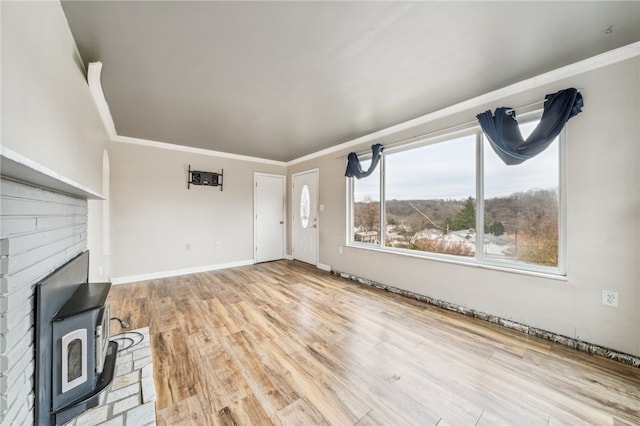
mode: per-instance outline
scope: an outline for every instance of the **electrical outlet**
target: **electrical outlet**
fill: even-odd
[[[616,307],[619,307],[619,296],[618,292],[607,290],[602,290],[602,305],[618,308]]]
[[[216,241],[216,249],[220,249],[222,247],[222,243],[218,241],[217,243]]]
[[[186,251],[190,251],[191,249],[191,244],[186,244],[185,249]]]

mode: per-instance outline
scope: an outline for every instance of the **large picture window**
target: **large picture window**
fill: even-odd
[[[454,260],[548,273],[562,274],[562,229],[561,176],[562,141],[556,140],[541,154],[519,165],[505,165],[495,153],[478,127],[467,131],[409,145],[386,147],[379,166],[373,174],[363,179],[349,178],[351,245],[413,255]],[[521,131],[525,139],[535,127],[537,120],[521,120]]]

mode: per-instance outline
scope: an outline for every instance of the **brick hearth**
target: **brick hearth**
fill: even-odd
[[[66,424],[68,426],[98,425],[103,426],[139,426],[156,425],[156,412],[155,408],[156,392],[153,377],[153,366],[148,327],[124,333],[118,337],[127,337],[138,343],[119,352],[116,362],[116,375],[110,389],[101,396],[99,405],[87,411]],[[116,339],[121,347],[127,347],[132,343],[125,339]],[[142,341],[139,336],[139,332],[142,336]]]

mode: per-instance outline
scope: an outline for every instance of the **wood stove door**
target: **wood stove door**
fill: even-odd
[[[52,369],[52,408],[54,412],[59,409],[81,398],[92,391],[95,385],[95,322],[98,313],[96,309],[75,315],[52,323],[53,346]]]
[[[87,370],[87,328],[80,328],[68,333],[61,338],[61,391],[65,393],[82,384],[87,381],[88,377]]]

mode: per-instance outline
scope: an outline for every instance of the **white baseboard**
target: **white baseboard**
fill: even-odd
[[[287,260],[292,260],[294,259],[292,255],[286,255],[285,258]]]
[[[331,266],[326,264],[318,263],[316,264],[317,268],[328,272],[331,272]]]
[[[221,264],[209,265],[187,268],[176,270],[165,271],[143,274],[119,277],[112,278],[111,282],[115,285],[148,280],[177,276],[223,269],[235,267],[252,265],[256,262],[252,259],[246,260]]]

